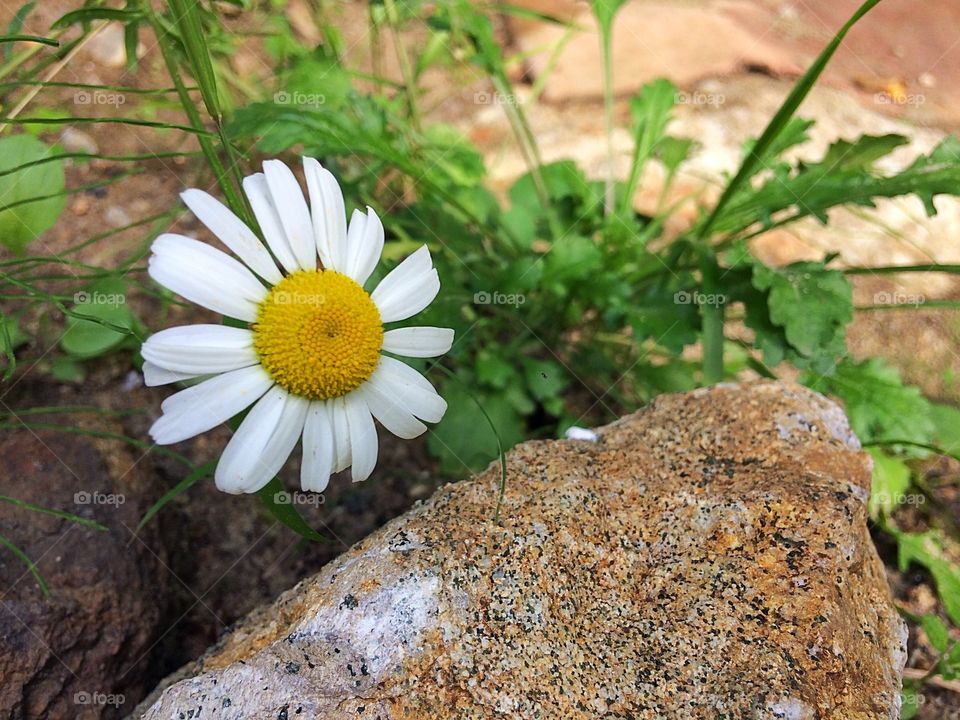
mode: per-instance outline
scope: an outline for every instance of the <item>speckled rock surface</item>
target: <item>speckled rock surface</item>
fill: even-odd
[[[192,718],[314,718],[339,719],[488,718],[760,718],[861,720],[898,717],[900,674],[905,658],[905,629],[894,609],[865,524],[870,465],[836,405],[798,386],[758,383],[661,397],[651,407],[599,430],[599,441],[540,441],[524,444],[508,455],[508,489],[500,526],[491,521],[500,468],[445,488],[246,620],[194,666],[184,670],[144,713],[149,720]]]

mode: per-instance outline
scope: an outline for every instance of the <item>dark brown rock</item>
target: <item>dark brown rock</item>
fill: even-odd
[[[147,548],[154,538],[148,528],[142,542],[131,535],[144,509],[142,505],[148,479],[138,464],[139,456],[86,435],[22,428],[0,434],[0,455],[3,459],[3,495],[93,520],[108,528],[105,533],[59,518],[0,502],[0,533],[33,560],[51,592],[47,598],[23,563],[6,548],[0,548],[0,717],[21,720],[120,717],[145,694],[143,665],[157,635],[162,611],[162,595],[156,586],[164,574],[157,550]],[[75,427],[76,418],[56,418]]]

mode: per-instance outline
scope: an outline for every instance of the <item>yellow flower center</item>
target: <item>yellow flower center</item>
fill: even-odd
[[[264,368],[278,384],[290,393],[315,400],[323,400],[345,395],[359,386],[371,376],[379,360],[383,339],[383,328],[378,308],[361,286],[347,276],[331,270],[301,270],[286,277],[274,286],[261,303],[253,326],[254,346]]]

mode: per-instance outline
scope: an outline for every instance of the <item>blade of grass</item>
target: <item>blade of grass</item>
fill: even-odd
[[[703,294],[716,296],[720,293],[719,280],[720,270],[714,250],[710,246],[710,233],[716,221],[732,198],[752,176],[777,138],[784,130],[800,105],[807,96],[848,33],[858,21],[882,0],[866,0],[842,27],[793,88],[760,137],[745,157],[737,173],[725,187],[716,205],[694,234],[699,244]],[[723,380],[724,307],[719,304],[701,304],[704,384],[712,384]]]
[[[148,509],[139,522],[135,530],[134,535],[138,534],[147,523],[166,505],[176,497],[187,490],[199,481],[211,475],[216,467],[218,460],[212,460],[194,469],[178,483],[164,494],[156,503]]]
[[[108,532],[107,528],[101,524],[68,512],[60,511],[26,502],[9,496],[0,495],[0,502],[5,502],[26,509],[60,518],[102,532]]]
[[[25,565],[36,581],[45,597],[50,597],[49,589],[41,574],[39,572],[34,562],[17,546],[10,541],[5,536],[0,535],[0,544],[7,548]]]
[[[59,41],[53,39],[40,36],[30,35],[2,35],[0,38],[0,44],[19,42],[30,42],[55,47],[59,47]]]

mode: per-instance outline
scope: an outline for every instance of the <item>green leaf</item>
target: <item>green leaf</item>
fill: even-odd
[[[945,653],[950,642],[950,637],[948,628],[938,615],[925,615],[920,618],[919,622],[927,637],[932,646],[940,653]]]
[[[960,151],[960,141],[951,135],[928,155],[919,157],[912,165],[900,172],[889,175],[880,174],[873,169],[874,162],[906,143],[907,139],[898,135],[864,136],[853,142],[841,140],[832,145],[822,160],[812,164],[800,164],[793,168],[781,168],[759,188],[746,190],[739,194],[716,223],[716,229],[730,233],[742,232],[759,222],[764,226],[779,225],[812,215],[826,223],[828,209],[842,205],[874,206],[877,199],[916,194],[922,201],[929,215],[936,214],[934,199],[939,194],[957,195],[960,191],[960,166],[957,162],[957,155]]]
[[[23,28],[27,17],[36,5],[36,0],[31,0],[25,3],[18,9],[7,28],[8,35],[15,36],[19,34]],[[12,52],[12,45],[5,45],[3,48],[3,56],[4,60],[10,60]]]
[[[844,329],[853,318],[852,285],[841,271],[827,270],[822,263],[802,262],[775,269],[756,263],[754,267],[753,284],[759,290],[768,291],[768,308],[771,321],[784,329],[787,340],[794,349],[805,357],[811,357],[826,349],[836,355],[844,349]]]
[[[934,425],[934,437],[938,446],[947,453],[960,454],[960,409],[950,406],[932,403],[930,407],[930,417]]]
[[[659,79],[643,87],[638,94],[630,103],[630,111],[633,124],[634,146],[626,188],[622,197],[621,214],[627,215],[632,212],[634,195],[646,163],[662,140],[677,98],[677,87],[667,79]],[[682,151],[683,158],[689,150],[689,144],[686,148],[674,143],[668,150],[668,156],[671,150],[675,153]],[[678,166],[680,160],[670,157]]]
[[[743,301],[746,311],[745,323],[755,332],[755,346],[763,352],[766,363],[772,367],[787,359],[802,368],[809,368],[815,372],[825,374],[832,373],[836,358],[846,352],[845,327],[853,318],[852,287],[843,272],[826,269],[825,263],[801,262],[778,268],[769,268],[741,247],[742,254],[734,261],[734,269],[727,273],[727,287],[733,299]],[[739,274],[745,268],[749,268],[749,278]]]
[[[916,387],[904,385],[896,369],[887,366],[882,359],[872,358],[859,363],[847,358],[838,364],[834,375],[827,377],[816,377],[808,373],[801,377],[801,382],[820,392],[834,395],[842,400],[853,429],[864,443],[899,440],[920,443],[930,443],[934,432],[930,404]]]
[[[905,685],[902,691],[901,698],[901,703],[900,720],[913,720],[916,716],[924,700],[923,696],[921,695],[916,687]]]
[[[300,514],[293,503],[281,501],[287,494],[279,480],[275,477],[256,494],[273,517],[305,539],[320,542],[328,542],[327,538],[313,529]]]
[[[569,373],[560,363],[550,360],[543,360],[524,358],[522,364],[526,384],[535,399],[544,402],[560,397],[563,391],[569,384]]]
[[[126,299],[126,285],[122,281],[108,280],[92,285],[85,291],[78,292],[75,297],[77,301],[72,308],[73,315],[67,317],[67,328],[60,342],[63,350],[78,359],[87,359],[99,356],[117,347],[133,335],[134,318]]]
[[[890,456],[878,448],[868,448],[867,452],[873,457],[874,463],[869,511],[871,517],[876,519],[881,511],[888,516],[902,500],[910,484],[911,473],[910,469],[902,460]]]
[[[474,368],[479,382],[490,387],[498,389],[505,389],[510,383],[518,381],[518,374],[513,364],[496,352],[483,348],[477,354]]]
[[[51,29],[64,29],[75,23],[88,23],[95,20],[110,20],[125,24],[142,18],[142,13],[132,10],[97,7],[88,7],[65,13],[51,25]]]
[[[6,209],[0,211],[0,244],[20,253],[33,240],[55,224],[65,205],[65,185],[63,163],[54,161],[33,166],[0,176],[0,196]],[[16,135],[0,139],[0,171],[12,170],[26,163],[36,162],[58,153],[37,139],[27,135]],[[32,200],[39,197],[44,199]]]
[[[555,241],[551,249],[545,256],[543,282],[552,285],[554,291],[561,297],[565,296],[573,289],[570,285],[571,282],[584,280],[592,277],[602,263],[602,251],[591,239],[580,236],[566,236]]]
[[[159,511],[175,498],[187,490],[199,481],[212,475],[219,460],[211,460],[193,470],[172,488],[165,493],[158,501],[148,509],[139,522],[135,532],[138,533]]]
[[[50,372],[52,377],[60,382],[73,383],[81,383],[86,377],[86,370],[81,362],[70,356],[64,355],[56,358],[52,361]]]
[[[898,563],[900,571],[906,571],[911,562],[915,562],[926,568],[933,577],[940,599],[949,618],[956,625],[960,625],[960,568],[945,556],[940,539],[935,530],[919,534],[896,531],[895,535],[898,543]]]
[[[614,19],[621,7],[625,4],[626,0],[592,0],[591,5],[593,12],[596,17],[602,33],[608,36],[612,29]]]
[[[461,475],[465,472],[479,471],[499,455],[497,438],[490,430],[478,403],[482,405],[500,437],[505,451],[523,439],[523,422],[505,395],[476,393],[476,400],[457,382],[445,382],[441,394],[449,405],[442,421],[434,427],[428,438],[428,446],[432,454],[440,460],[441,469],[445,472]]]
[[[809,93],[846,36],[857,22],[878,4],[881,0],[866,0],[840,29],[792,89],[751,150],[744,159],[736,175],[729,181],[712,211],[698,229],[697,237],[701,239],[708,238],[713,230],[716,222],[724,212],[727,205],[755,173],[758,168],[778,139],[790,126],[790,121],[803,101]]]

